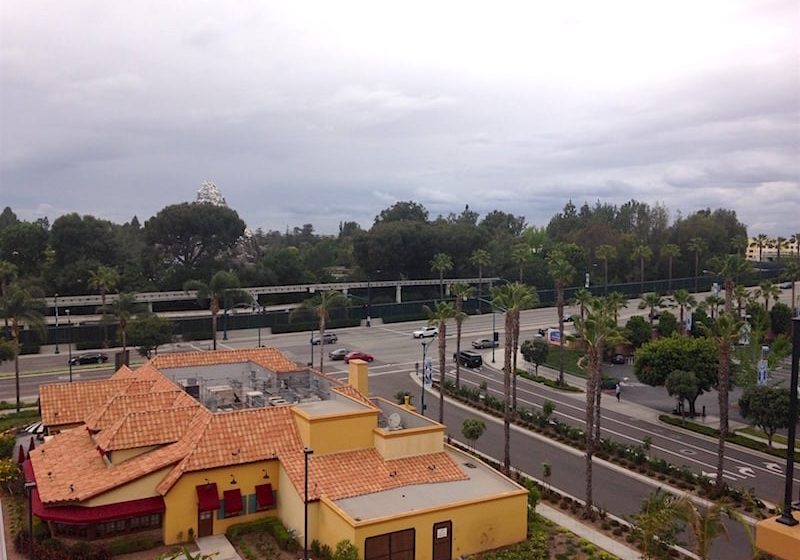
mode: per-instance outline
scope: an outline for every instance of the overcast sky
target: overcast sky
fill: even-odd
[[[525,216],[529,224],[543,225],[568,202],[637,200],[667,205],[672,217],[706,207],[732,207],[753,234],[786,235],[800,230],[800,11],[799,1],[563,1],[555,2],[379,1],[149,1],[121,2],[70,0],[27,2],[5,0],[0,11],[0,207],[11,206],[21,219],[54,218],[73,210],[123,223],[136,214],[142,222],[169,204],[193,200],[203,179],[213,181],[250,227],[278,230],[311,222],[319,233],[334,233],[341,220],[356,220],[367,228],[382,209],[401,199],[421,202],[435,215],[461,211],[466,204],[483,215],[494,208]]]

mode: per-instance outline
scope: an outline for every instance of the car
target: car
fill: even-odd
[[[413,338],[422,338],[433,337],[439,334],[438,328],[434,326],[426,326],[416,330],[412,334]]]
[[[463,350],[453,355],[453,359],[463,365],[467,367],[474,368],[479,367],[483,364],[481,355],[475,352],[467,350]]]
[[[339,348],[331,351],[328,355],[331,360],[344,360],[345,356],[351,352],[348,348]]]
[[[367,362],[371,362],[375,359],[373,356],[365,352],[359,351],[352,351],[344,356],[344,361],[349,364],[350,360],[358,359],[363,360]]]
[[[789,282],[791,281],[787,282],[783,282],[778,286],[782,289],[791,289],[793,284],[793,282]]]
[[[338,341],[337,335],[333,332],[325,332],[323,336],[325,344],[329,344],[334,343]],[[321,339],[319,335],[314,335],[311,339],[311,345],[317,345],[321,344]]]
[[[625,355],[618,353],[617,353],[612,356],[610,360],[612,364],[621,365],[625,364],[627,361],[627,359]]]
[[[89,352],[74,356],[69,361],[69,365],[101,364],[107,362],[109,358],[105,353],[99,352]]]
[[[493,340],[488,338],[472,341],[472,347],[476,349],[495,348],[499,346],[499,342]]]

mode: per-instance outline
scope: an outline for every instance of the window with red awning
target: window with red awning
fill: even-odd
[[[216,483],[206,483],[208,484],[198,485],[196,488],[198,499],[198,512],[204,512],[216,510],[220,508],[220,501],[218,495],[217,487]]]
[[[243,511],[243,503],[240,489],[224,490],[224,501],[225,517],[240,515]]]
[[[257,485],[255,488],[257,508],[258,510],[270,508],[274,506],[274,501],[273,492],[271,484],[265,484],[261,485]]]

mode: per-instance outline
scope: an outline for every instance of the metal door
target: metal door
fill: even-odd
[[[446,521],[437,523],[433,525],[433,551],[432,560],[452,560],[452,521]]]

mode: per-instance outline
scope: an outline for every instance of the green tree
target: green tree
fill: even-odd
[[[4,318],[10,322],[12,338],[15,350],[14,360],[16,399],[16,412],[19,412],[21,407],[20,394],[19,356],[21,347],[20,334],[24,324],[44,338],[46,334],[45,325],[42,313],[43,303],[40,291],[14,282],[8,287],[0,302],[0,310]]]
[[[439,275],[440,287],[440,298],[444,300],[444,286],[443,277],[445,272],[448,272],[453,269],[453,261],[451,257],[444,253],[437,253],[431,261],[431,269]]]
[[[719,404],[720,420],[716,477],[716,491],[719,495],[723,489],[724,447],[729,428],[728,422],[729,410],[729,394],[731,379],[731,347],[740,337],[741,321],[728,313],[721,313],[712,327],[703,329],[707,337],[714,342],[718,352],[718,366],[719,370],[717,387]]]
[[[686,400],[689,404],[690,415],[694,416],[695,406],[696,400],[701,393],[700,385],[696,376],[692,371],[676,370],[668,375],[665,381],[665,386],[669,395],[677,398],[682,417],[685,423],[685,408],[682,403]]]
[[[463,302],[475,296],[475,289],[465,283],[455,283],[450,286],[450,293],[454,297],[456,313],[454,317],[456,324],[457,333],[456,342],[456,353],[459,354],[461,350],[462,328],[463,322],[468,316],[463,311]],[[456,359],[456,388],[460,388],[460,361]]]
[[[587,305],[592,301],[593,297],[591,293],[587,288],[581,288],[575,291],[574,297],[571,303],[575,305],[579,306],[580,311],[580,315],[582,319],[585,317],[585,313]]]
[[[736,283],[740,277],[752,271],[752,267],[743,257],[736,255],[726,255],[712,259],[711,265],[715,272],[724,278],[725,310],[728,314],[732,313],[733,307],[734,290]]]
[[[774,434],[777,430],[788,428],[790,424],[789,408],[791,395],[789,389],[782,387],[771,387],[764,385],[754,385],[746,388],[738,403],[742,416],[758,427],[766,434],[769,446],[772,447]]]
[[[703,301],[700,306],[710,310],[712,319],[716,319],[717,314],[720,306],[724,305],[725,301],[724,297],[719,296],[714,294],[709,294]]]
[[[684,496],[680,501],[681,512],[680,517],[686,522],[693,537],[695,554],[702,560],[709,560],[711,545],[716,538],[723,535],[727,536],[727,529],[722,519],[723,515],[733,518],[734,516],[729,506],[721,501],[714,502],[708,507],[698,508],[690,498]]]
[[[444,302],[437,302],[433,309],[425,305],[423,308],[426,314],[429,325],[437,325],[438,329],[438,340],[440,383],[439,423],[444,424],[444,396],[446,384],[446,333],[447,321],[456,318],[456,310],[452,303]]]
[[[699,256],[707,250],[708,245],[702,238],[694,237],[689,240],[687,245],[687,249],[694,254],[694,273],[695,281],[694,292],[696,293],[700,290],[698,289],[699,269]]]
[[[512,250],[511,256],[512,260],[518,268],[519,274],[519,282],[522,283],[523,281],[524,266],[530,261],[532,253],[530,248],[527,244],[519,243]]]
[[[659,318],[657,330],[660,337],[668,337],[673,335],[671,334],[678,332],[678,321],[674,314],[673,314],[668,311],[663,311]]]
[[[777,302],[780,296],[781,292],[780,288],[769,280],[760,281],[757,293],[758,297],[764,298],[764,307],[765,311],[769,312],[769,300],[770,298]]]
[[[676,544],[678,536],[682,528],[680,498],[659,488],[644,500],[639,513],[633,516],[634,530],[634,537],[640,543],[643,559],[648,560],[662,557],[658,551],[668,550],[669,545]]]
[[[47,230],[40,224],[22,221],[9,226],[0,233],[0,255],[4,255],[4,258],[16,266],[21,277],[28,278],[38,277],[41,273],[44,264],[49,235]]]
[[[743,305],[744,301],[748,299],[749,293],[746,287],[738,283],[733,290],[733,297],[737,304],[737,313],[740,318],[742,318],[742,313]]]
[[[624,308],[627,308],[628,300],[626,296],[620,292],[615,291],[605,296],[604,300],[605,304],[613,314],[614,322],[618,324],[618,319],[619,311]]]
[[[549,275],[553,278],[556,292],[556,302],[560,340],[559,345],[559,374],[558,383],[563,386],[565,384],[564,377],[564,291],[567,284],[572,281],[576,273],[575,269],[565,257],[561,251],[557,248],[550,255],[547,261]]]
[[[168,318],[162,317],[155,314],[147,314],[131,320],[128,327],[131,345],[138,347],[138,351],[140,355],[149,359],[152,355],[157,354],[158,346],[170,343],[173,339],[173,324]]]
[[[482,299],[482,278],[484,269],[491,264],[492,260],[489,252],[483,249],[476,249],[472,254],[470,258],[470,263],[478,269],[478,275],[479,279],[478,288],[478,298]]]
[[[644,294],[638,306],[639,309],[649,309],[648,316],[651,329],[654,327],[654,320],[658,314],[657,311],[664,307],[665,303],[663,297],[654,292]]]
[[[505,311],[505,323],[504,374],[504,470],[506,474],[510,473],[510,427],[512,396],[512,377],[514,386],[516,388],[516,363],[511,357],[517,353],[519,337],[519,317],[522,310],[533,307],[538,302],[538,297],[534,289],[521,283],[517,282],[492,288],[492,306]]]
[[[538,377],[538,366],[546,362],[549,351],[549,344],[544,340],[540,338],[535,338],[523,342],[520,350],[523,356],[526,361],[535,365],[535,373]]]
[[[758,261],[761,262],[763,261],[762,254],[763,256],[763,249],[768,247],[770,240],[767,235],[762,233],[757,235],[754,240],[755,244],[758,249]]]
[[[696,307],[697,303],[695,298],[686,289],[679,289],[674,292],[672,296],[673,301],[679,308],[679,323],[680,333],[683,335],[687,334],[686,331],[686,326],[685,313],[688,309],[691,313],[692,308]]]
[[[462,427],[462,435],[470,442],[470,446],[474,449],[475,442],[482,436],[485,431],[486,427],[485,423],[482,420],[474,418],[468,418],[464,420]]]
[[[617,258],[617,252],[614,246],[606,244],[603,244],[598,246],[595,253],[597,258],[603,260],[604,264],[604,295],[608,295],[608,260]]]
[[[220,309],[220,303],[226,303],[226,297],[230,297],[234,295],[241,295],[250,298],[249,294],[239,289],[239,281],[237,277],[233,272],[223,271],[219,271],[213,275],[208,283],[197,280],[190,280],[184,284],[184,291],[188,292],[195,289],[199,303],[207,300],[211,314],[212,324],[212,331],[213,349],[217,350],[217,322]]]
[[[617,326],[607,307],[602,305],[595,305],[587,314],[586,319],[574,318],[574,324],[577,334],[582,341],[586,353],[578,364],[587,371],[585,430],[585,468],[586,488],[585,505],[587,512],[591,512],[593,505],[592,491],[593,487],[592,471],[593,457],[600,437],[602,358],[605,346],[608,342],[616,342],[622,338]]]
[[[374,224],[390,222],[399,222],[397,221],[412,222],[427,223],[429,214],[427,209],[422,205],[416,202],[410,201],[398,201],[390,207],[381,211],[381,212],[375,219]]]
[[[626,337],[634,348],[638,348],[640,347],[652,338],[652,329],[646,320],[641,315],[636,315],[629,318],[625,325],[624,331]]]
[[[789,306],[778,301],[769,312],[770,320],[771,330],[774,335],[787,334],[791,331],[792,315]]]
[[[107,266],[99,265],[96,270],[90,271],[88,286],[90,289],[99,291],[101,298],[101,310],[104,312],[106,308],[106,297],[107,293],[116,287],[119,277],[116,270]],[[105,322],[103,324],[103,347],[106,348],[109,346],[107,326]]]
[[[324,349],[325,343],[325,333],[327,322],[333,309],[345,306],[349,300],[340,292],[335,290],[319,291],[312,297],[305,300],[289,314],[290,321],[302,314],[313,312],[319,322],[318,325],[320,341],[319,364],[319,372],[324,372],[323,368],[325,353]]]
[[[671,373],[676,370],[693,372],[697,379],[699,394],[706,392],[718,384],[719,368],[717,348],[713,341],[706,338],[682,337],[675,336],[654,340],[645,344],[635,352],[634,371],[639,381],[652,386],[663,386]],[[693,404],[690,400],[690,414],[695,415]]]
[[[679,257],[681,253],[679,245],[671,244],[667,244],[662,247],[661,252],[662,257],[666,257],[668,260],[668,291],[671,292],[672,279],[673,275],[673,262],[674,258]]]
[[[640,261],[640,293],[644,293],[644,274],[645,262],[650,260],[653,255],[653,251],[648,245],[640,244],[634,248],[631,254],[631,259]]]
[[[349,540],[345,539],[337,543],[331,560],[359,560],[358,550],[356,546],[352,544]]]
[[[779,261],[781,260],[781,254],[782,250],[788,249],[789,245],[788,243],[788,239],[784,237],[778,236],[773,242],[774,247],[776,250],[776,260]]]
[[[783,280],[787,281],[791,283],[791,298],[789,307],[792,311],[792,316],[795,316],[797,303],[796,292],[796,284],[800,279],[800,255],[798,255],[798,259],[787,263],[782,276]],[[797,236],[794,241],[800,252],[800,234],[796,234]]]
[[[123,354],[127,349],[127,332],[128,324],[135,314],[145,307],[137,302],[136,295],[131,293],[120,293],[116,299],[106,308],[106,311],[117,320],[119,327],[119,334],[122,344]]]

